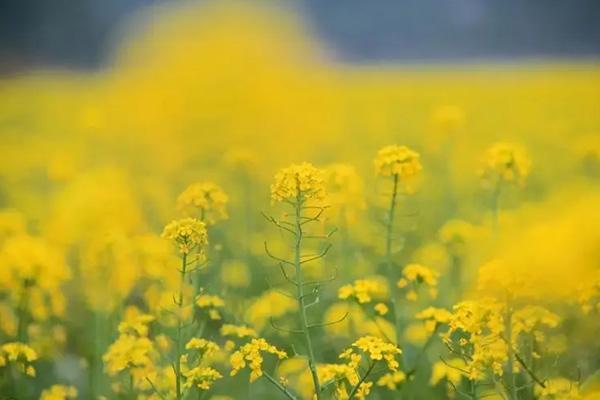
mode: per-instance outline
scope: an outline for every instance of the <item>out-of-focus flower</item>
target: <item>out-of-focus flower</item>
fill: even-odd
[[[531,162],[529,156],[521,146],[514,144],[501,142],[493,145],[486,151],[479,174],[484,183],[493,187],[502,182],[514,183],[521,186],[524,185],[525,181],[531,170]]]
[[[227,194],[214,182],[207,181],[205,182],[198,182],[190,185],[181,193],[177,199],[176,206],[177,210],[187,217],[192,217],[197,218],[210,225],[214,224],[217,222],[228,218],[227,210],[228,198]]]

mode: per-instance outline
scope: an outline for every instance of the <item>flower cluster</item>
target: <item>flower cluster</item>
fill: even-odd
[[[527,154],[523,148],[515,144],[501,142],[493,145],[486,151],[479,174],[483,181],[489,185],[495,185],[501,182],[516,183],[514,184],[523,185],[531,169],[531,162]]]
[[[406,374],[398,369],[397,371],[388,372],[380,377],[377,381],[377,385],[380,386],[385,387],[390,390],[396,390],[399,385],[406,380]]]
[[[407,300],[414,301],[417,299],[417,293],[420,286],[424,285],[428,288],[430,296],[434,298],[437,296],[438,273],[420,264],[413,263],[405,266],[402,272],[402,278],[397,283],[397,287],[408,290],[406,296]]]
[[[387,368],[391,371],[396,371],[399,367],[399,363],[396,358],[399,355],[403,352],[394,344],[387,342],[380,338],[372,336],[364,336],[355,341],[352,346],[345,350],[340,356],[340,358],[349,360],[349,364],[354,367],[357,368],[362,359],[362,355],[365,355],[367,360],[369,363],[381,361],[385,361]]]
[[[469,242],[473,237],[475,233],[475,227],[468,222],[461,220],[450,220],[445,223],[438,232],[438,236],[440,240],[447,248],[451,255],[458,256],[464,256],[467,252],[467,246]]]
[[[220,329],[221,336],[232,336],[240,338],[249,337],[257,337],[257,332],[253,329],[249,327],[245,326],[241,326],[230,324],[223,324]]]
[[[320,382],[324,385],[335,384],[335,399],[347,399],[349,396],[347,384],[349,384],[351,388],[355,386],[360,382],[360,377],[356,370],[347,364],[337,364],[330,363],[326,364],[322,364],[318,365],[317,370]]]
[[[189,340],[185,346],[187,353],[180,356],[181,373],[183,384],[183,388],[188,389],[195,387],[201,390],[208,390],[215,381],[222,378],[221,373],[213,368],[207,365],[211,361],[212,357],[220,351],[220,347],[214,342],[203,338],[194,337]]]
[[[35,376],[36,372],[31,363],[38,359],[38,353],[26,344],[18,342],[9,342],[0,346],[0,368],[12,363],[23,373],[29,376]]]
[[[299,164],[294,164],[279,171],[275,176],[275,180],[271,187],[271,199],[276,202],[303,200],[322,200],[325,196],[325,173],[311,164],[306,162]]]
[[[155,318],[144,315],[136,315],[132,312],[133,316],[125,316],[128,318],[119,325],[119,329],[120,335],[110,346],[102,358],[105,364],[105,369],[109,376],[113,376],[124,370],[131,370],[132,374],[146,370],[154,365],[154,361],[157,355],[154,344],[148,337],[148,324]]]
[[[251,383],[263,375],[262,365],[264,360],[262,353],[274,354],[279,359],[283,359],[287,357],[286,353],[269,344],[264,338],[253,338],[250,342],[243,345],[230,356],[230,362],[232,367],[231,374],[233,376],[248,365],[251,371],[250,378]]]
[[[71,278],[71,272],[58,248],[41,238],[22,233],[7,238],[0,247],[0,291],[2,302],[15,309],[21,307],[29,314],[34,322],[46,321],[51,317],[64,317],[66,303],[61,284]]]
[[[415,315],[416,318],[425,321],[425,328],[427,332],[432,333],[436,330],[438,326],[442,324],[446,324],[451,320],[452,314],[447,310],[442,308],[428,307]]]
[[[73,399],[77,398],[78,393],[76,388],[72,386],[58,385],[52,385],[51,387],[42,391],[40,398],[40,400],[64,400]]]
[[[215,353],[220,349],[218,345],[214,342],[207,340],[203,338],[191,338],[185,346],[186,350],[197,350],[203,356],[209,356]]]
[[[405,146],[391,145],[383,148],[379,151],[374,161],[374,165],[377,175],[385,177],[396,176],[401,180],[406,181],[417,176],[422,169],[422,167],[419,154],[413,150]]]
[[[179,249],[182,254],[187,254],[195,249],[199,249],[208,243],[207,233],[205,224],[197,219],[193,218],[183,218],[185,219],[176,220],[166,225],[162,233],[162,237],[170,240],[174,240],[179,246]]]
[[[227,210],[228,196],[218,185],[209,181],[204,182],[198,182],[190,185],[181,193],[177,199],[176,206],[177,210],[184,215],[190,217],[195,217],[206,223],[211,225],[217,222],[228,218]]]
[[[361,304],[370,302],[376,299],[385,299],[388,295],[388,288],[384,279],[371,278],[369,279],[359,279],[350,284],[340,287],[338,291],[338,297],[343,300],[353,298]]]
[[[561,318],[556,314],[541,306],[533,305],[527,305],[516,310],[512,313],[511,320],[511,324],[513,344],[516,346],[516,342],[520,335],[527,334],[531,334],[537,343],[541,343],[545,341],[546,337],[543,328],[554,328],[558,326],[561,320]]]
[[[196,297],[196,306],[203,310],[207,310],[210,319],[215,320],[220,320],[222,317],[219,309],[222,309],[225,305],[224,300],[220,297],[216,295],[201,294]]]
[[[188,389],[194,387],[196,387],[202,390],[209,390],[215,381],[219,380],[223,377],[220,372],[211,367],[202,367],[198,366],[182,372],[183,376],[185,379],[183,386]]]
[[[351,165],[339,163],[328,166],[325,171],[326,177],[326,184],[328,199],[329,203],[342,214],[342,217],[346,218],[346,222],[355,220],[357,211],[364,209],[365,205],[363,183],[361,178],[354,167]]]
[[[535,395],[541,400],[556,400],[560,399],[569,400],[578,400],[584,398],[579,390],[578,383],[564,378],[553,378],[545,381],[545,387],[535,386]],[[590,399],[595,398],[596,391],[589,396]],[[587,395],[584,399],[588,399]]]
[[[505,327],[504,315],[506,306],[493,299],[487,298],[479,301],[466,301],[456,304],[453,308],[453,312],[448,323],[448,330],[443,336],[444,342],[458,354],[466,354],[464,370],[468,372],[468,378],[472,380],[479,380],[484,378],[489,369],[496,375],[502,376],[504,371],[503,367],[508,359],[508,345],[503,338]]]
[[[433,364],[431,376],[429,381],[430,385],[437,385],[440,381],[445,380],[455,385],[458,385],[462,379],[464,375],[462,371],[465,370],[465,361],[460,358],[451,358],[453,359],[439,361]]]

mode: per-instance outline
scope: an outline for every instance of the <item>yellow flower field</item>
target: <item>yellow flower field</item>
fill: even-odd
[[[286,13],[236,2],[164,11],[156,8],[139,18],[114,52],[111,66],[97,73],[45,70],[0,80],[0,399],[318,399],[496,399],[517,400],[600,399],[600,67],[596,62],[435,65],[350,65],[332,61],[299,21]]]

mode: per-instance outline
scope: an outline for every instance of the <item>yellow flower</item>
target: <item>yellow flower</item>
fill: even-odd
[[[579,392],[578,383],[564,378],[559,378],[548,379],[545,383],[546,387],[542,388],[536,385],[535,390],[536,395],[542,400],[554,400],[558,399],[563,400],[578,400],[582,398],[581,394]]]
[[[220,329],[221,335],[226,336],[235,336],[239,338],[250,337],[257,337],[257,332],[253,329],[246,326],[238,326],[230,324],[224,324]]]
[[[153,365],[153,360],[155,351],[152,341],[146,337],[141,337],[128,334],[121,334],[109,347],[107,351],[102,358],[105,364],[105,370],[111,377],[126,369],[144,368]]]
[[[197,182],[187,187],[179,196],[176,203],[177,210],[186,216],[199,218],[202,221],[211,225],[221,220],[227,219],[228,216],[226,208],[228,201],[228,197],[225,193],[219,186],[212,182]]]
[[[75,387],[62,385],[52,385],[51,387],[42,391],[40,398],[40,400],[60,400],[75,399],[77,396],[77,391]]]
[[[37,360],[38,358],[36,351],[26,344],[18,342],[9,342],[0,346],[0,368],[10,363],[12,363],[17,366],[19,370],[29,376],[35,376],[36,372],[34,368],[31,364],[32,362]]]
[[[210,367],[202,367],[198,366],[182,373],[185,379],[183,384],[184,388],[190,388],[195,386],[202,390],[209,390],[213,383],[217,380],[223,377],[218,371]]]
[[[364,399],[370,394],[371,388],[374,384],[371,382],[362,382],[359,386],[357,391],[356,392],[355,397],[358,399]]]
[[[385,361],[389,370],[396,371],[399,366],[399,364],[395,357],[403,352],[394,344],[387,342],[380,338],[372,336],[364,336],[355,341],[350,348],[346,349],[340,356],[341,359],[350,359],[350,365],[357,367],[359,362],[361,361],[361,354],[356,352],[357,349],[368,357],[372,361]]]
[[[230,363],[232,367],[231,375],[233,376],[248,365],[251,371],[250,378],[250,382],[254,382],[258,378],[263,375],[262,367],[263,359],[262,352],[276,355],[279,359],[283,359],[287,357],[286,353],[277,349],[275,346],[269,344],[265,339],[260,338],[256,339],[256,338],[242,346],[230,356]]]
[[[374,306],[374,310],[380,315],[384,315],[388,313],[389,309],[386,304],[382,303],[378,303]]]
[[[219,320],[222,318],[218,308],[223,308],[225,304],[222,298],[218,296],[214,295],[209,295],[203,294],[196,297],[196,304],[199,308],[208,310],[208,315],[211,320]]]
[[[147,314],[141,314],[135,307],[130,307],[125,311],[124,316],[124,320],[118,324],[118,330],[120,334],[129,334],[141,336],[148,336],[148,324],[153,321],[154,321],[155,317],[151,315]]]
[[[417,301],[417,291],[422,284],[429,288],[429,294],[434,299],[437,295],[438,273],[422,265],[413,263],[408,265],[403,269],[402,274],[403,277],[396,283],[399,288],[407,288],[406,298],[410,301]]]
[[[455,351],[468,353],[469,360],[464,369],[468,372],[468,378],[472,380],[484,379],[486,371],[491,369],[495,375],[502,376],[503,368],[508,358],[508,345],[503,337],[505,325],[504,319],[505,311],[505,306],[492,298],[484,298],[478,301],[466,301],[456,304],[453,308],[453,312],[448,323],[448,330],[443,336],[443,340],[450,348],[454,348],[453,334],[457,332],[462,336]]]
[[[404,372],[400,371],[395,371],[393,372],[387,373],[380,377],[376,384],[379,386],[384,386],[390,390],[396,390],[399,384],[406,380],[406,376]]]
[[[523,148],[515,144],[499,142],[492,145],[486,152],[479,174],[486,185],[496,185],[501,182],[505,182],[514,183],[522,186],[531,169],[531,162],[527,154]]]
[[[329,166],[325,169],[326,175],[326,187],[328,197],[328,201],[336,210],[340,210],[341,217],[345,218],[347,222],[355,219],[356,212],[365,208],[365,203],[363,185],[362,180],[352,165],[344,164],[334,164]]]
[[[307,162],[299,164],[294,164],[279,171],[275,176],[275,181],[271,186],[271,197],[273,201],[280,202],[288,200],[295,201],[299,199],[302,201],[307,200],[322,200],[325,196],[324,172]]]
[[[425,328],[429,333],[433,333],[438,325],[439,324],[445,324],[449,322],[452,316],[452,315],[449,311],[445,309],[432,307],[428,307],[415,315],[416,319],[420,319],[425,321]]]
[[[391,145],[383,148],[379,151],[374,161],[375,170],[377,175],[385,177],[396,176],[401,180],[406,181],[418,175],[422,169],[422,166],[420,162],[420,154],[405,146]]]
[[[297,301],[281,294],[274,290],[269,290],[260,295],[258,298],[254,299],[246,311],[245,315],[248,322],[260,332],[263,328],[270,318],[277,318],[297,309],[298,305]]]
[[[446,379],[455,385],[458,385],[464,375],[461,371],[465,369],[465,363],[462,359],[458,358],[454,358],[446,361],[438,361],[433,364],[431,377],[429,383],[431,385],[437,385],[441,380]]]
[[[166,225],[161,236],[167,239],[174,240],[179,246],[180,252],[184,254],[190,253],[193,249],[200,248],[208,243],[206,227],[204,223],[194,218],[183,218],[185,219],[176,220]]]
[[[216,295],[211,295],[203,294],[196,297],[196,305],[200,308],[221,308],[225,306],[224,300],[220,297]]]
[[[207,340],[203,338],[193,338],[188,341],[185,347],[188,350],[194,349],[195,350],[200,350],[203,356],[208,356],[215,353],[220,350],[220,347],[214,342]]]
[[[371,278],[367,279],[360,279],[355,281],[351,284],[343,286],[338,290],[338,297],[341,299],[355,298],[361,304],[370,302],[374,299],[381,299],[387,297],[388,293],[388,288],[385,280],[376,278]]]

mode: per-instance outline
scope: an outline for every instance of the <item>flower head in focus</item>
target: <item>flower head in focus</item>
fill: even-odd
[[[250,378],[250,382],[254,382],[258,378],[263,375],[262,365],[264,360],[263,353],[276,355],[279,360],[286,358],[287,354],[268,343],[264,338],[253,338],[250,342],[243,345],[229,357],[232,368],[231,375],[233,376],[248,365],[251,371]]]
[[[275,180],[271,187],[271,197],[274,202],[290,201],[294,201],[299,198],[302,200],[323,200],[325,196],[325,173],[311,164],[305,162],[300,164],[294,164],[279,171],[275,176]]]
[[[205,224],[197,219],[193,218],[183,218],[185,219],[176,220],[166,225],[161,237],[175,241],[179,246],[180,252],[183,254],[188,254],[194,249],[198,249],[207,244],[208,242],[208,238]]]
[[[406,146],[390,145],[380,149],[374,161],[375,171],[377,175],[384,177],[398,176],[400,180],[405,181],[418,175],[422,169],[419,154],[413,150]]]

